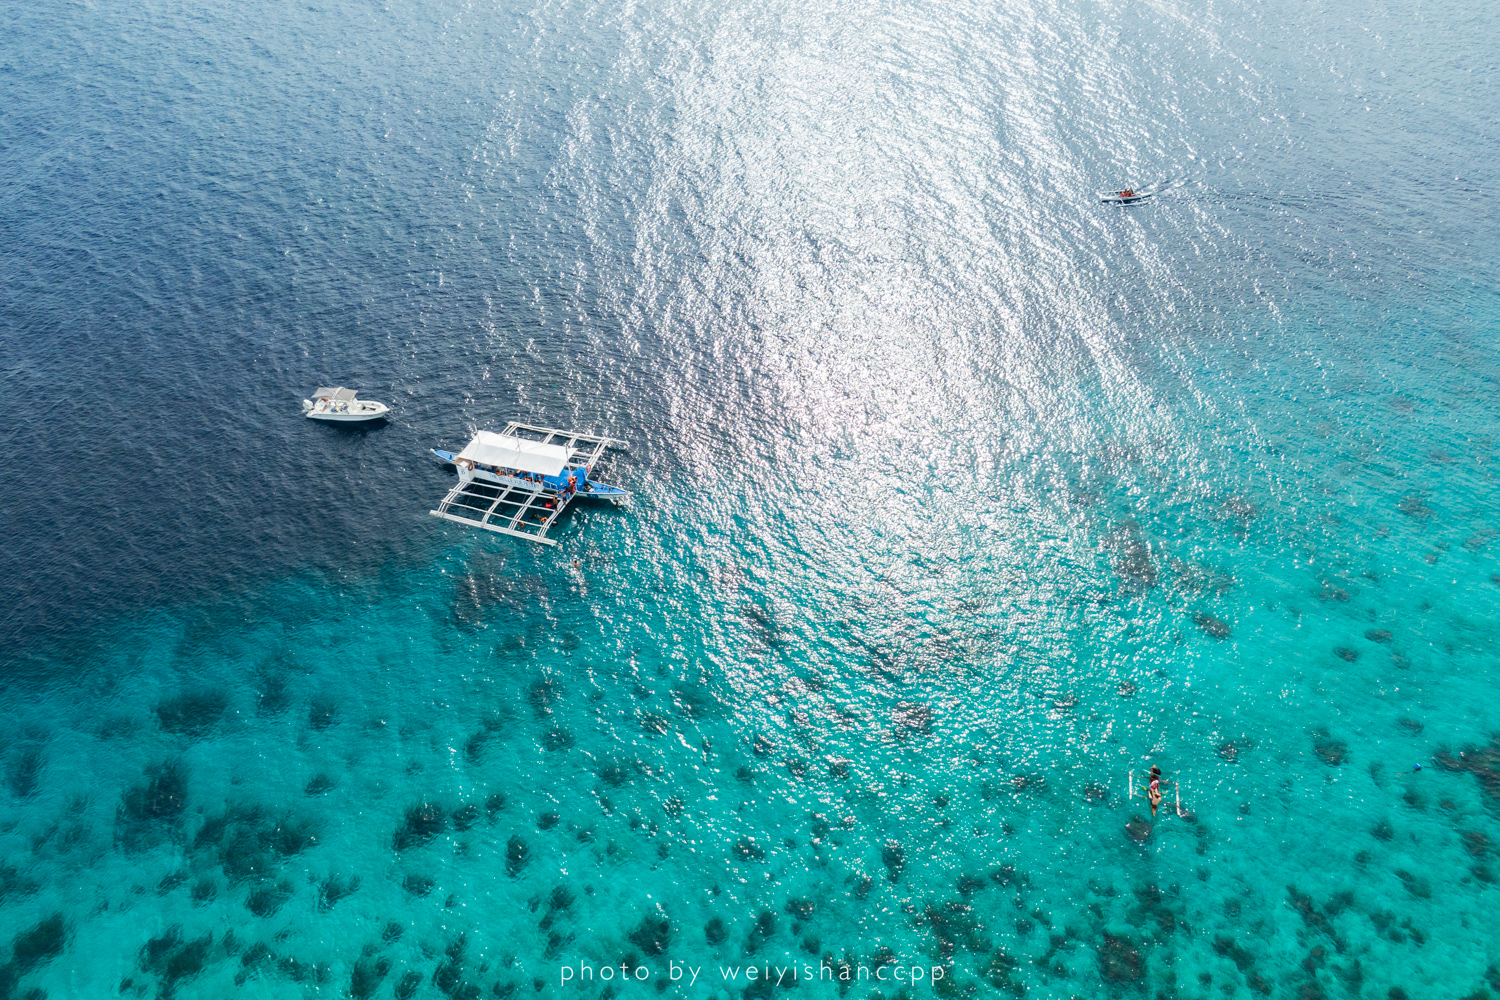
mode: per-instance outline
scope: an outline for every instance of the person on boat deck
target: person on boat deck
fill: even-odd
[[[1160,768],[1153,764],[1151,769],[1148,796],[1153,817],[1155,817],[1159,806],[1162,800],[1162,793],[1160,788],[1161,774]]]
[[[1120,193],[1121,197],[1129,198],[1134,196],[1133,189],[1126,189]]]

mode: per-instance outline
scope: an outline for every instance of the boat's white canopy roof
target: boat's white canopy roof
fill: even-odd
[[[341,387],[319,387],[313,394],[314,398],[328,398],[336,400],[351,400],[355,399],[357,395],[356,391]]]
[[[570,449],[562,446],[546,444],[487,431],[479,431],[458,456],[482,464],[551,476],[560,474],[570,458]]]

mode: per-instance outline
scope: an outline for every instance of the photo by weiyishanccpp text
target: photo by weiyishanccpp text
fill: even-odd
[[[787,987],[810,981],[823,981],[844,983],[879,982],[912,984],[941,981],[945,976],[945,967],[938,965],[904,964],[895,960],[871,966],[846,962],[835,963],[825,960],[817,964],[792,962],[785,965],[766,964],[695,966],[669,959],[664,971],[642,964],[594,965],[585,961],[563,964],[558,969],[559,985],[605,982],[648,982],[663,975],[671,982],[692,986],[712,982],[735,984],[744,983],[771,982],[778,986]]]

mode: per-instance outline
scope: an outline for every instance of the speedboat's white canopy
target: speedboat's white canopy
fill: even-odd
[[[347,401],[354,400],[357,395],[357,391],[341,387],[319,387],[313,395],[314,400],[324,398]]]
[[[551,476],[560,475],[572,454],[570,448],[480,430],[457,457],[481,464]]]

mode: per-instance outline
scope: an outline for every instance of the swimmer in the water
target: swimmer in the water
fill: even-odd
[[[1160,788],[1161,774],[1159,767],[1153,765],[1150,774],[1150,781],[1147,795],[1151,808],[1153,817],[1155,817],[1159,806],[1162,800],[1162,793]]]

